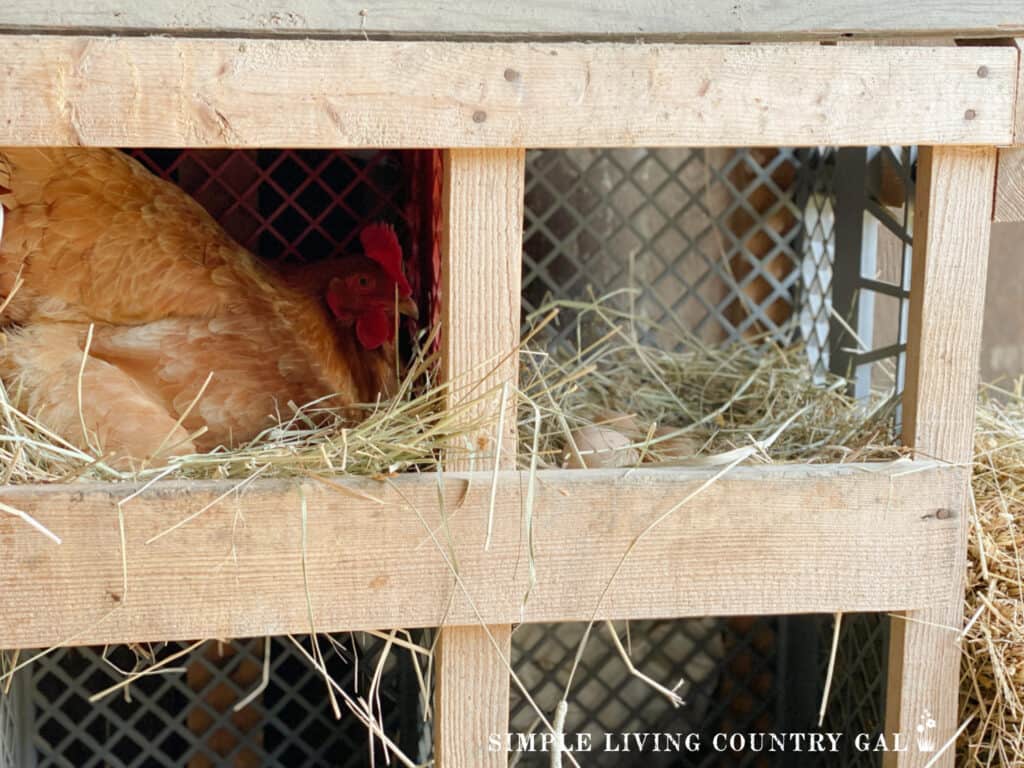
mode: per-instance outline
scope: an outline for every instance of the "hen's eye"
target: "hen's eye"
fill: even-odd
[[[358,281],[358,285],[363,288],[367,287],[369,285],[369,281],[368,277],[364,276],[359,276]]]

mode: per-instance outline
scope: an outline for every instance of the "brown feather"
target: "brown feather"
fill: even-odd
[[[0,251],[0,294],[9,294],[19,273],[23,282],[1,321],[20,325],[0,363],[0,377],[19,380],[26,389],[28,407],[50,409],[43,421],[81,445],[67,413],[56,414],[54,403],[67,391],[66,376],[81,364],[82,340],[89,324],[96,325],[87,367],[90,428],[106,436],[113,450],[138,455],[161,444],[147,419],[163,428],[179,419],[211,371],[214,379],[183,426],[190,433],[204,425],[209,431],[196,444],[200,449],[249,439],[271,424],[276,409],[334,394],[337,406],[370,401],[394,389],[393,346],[369,352],[357,344],[352,329],[339,326],[315,294],[293,287],[232,240],[192,198],[116,150],[84,148],[0,148],[0,184],[11,191],[0,198],[9,212]],[[139,405],[132,410],[117,405],[126,398]],[[166,418],[157,421],[147,412],[155,408]],[[34,348],[45,339],[54,349]]]

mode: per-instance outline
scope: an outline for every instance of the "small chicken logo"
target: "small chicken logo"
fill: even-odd
[[[919,722],[916,726],[916,733],[915,737],[917,747],[920,752],[927,753],[935,752],[936,744],[936,722],[928,709],[925,709],[919,718]]]

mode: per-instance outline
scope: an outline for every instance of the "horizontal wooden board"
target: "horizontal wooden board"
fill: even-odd
[[[832,37],[839,35],[904,35],[955,33],[962,35],[1007,35],[1024,29],[1024,4],[1019,0],[917,0],[912,3],[881,0],[717,0],[538,0],[514,3],[477,0],[372,4],[361,0],[250,0],[245,3],[168,3],[161,0],[92,0],[89,4],[67,0],[20,0],[0,6],[0,28],[67,29],[75,28],[182,33],[302,34],[422,36],[526,36],[649,37],[733,39]]]
[[[488,147],[842,145],[905,144],[1005,144],[1011,141],[1018,58],[1015,48],[967,47],[762,45],[758,46],[396,42],[5,36],[0,91],[0,144],[187,147]]]
[[[959,511],[966,476],[961,468],[903,464],[739,467],[701,491],[712,470],[557,470],[538,473],[532,531],[537,582],[529,592],[528,537],[523,521],[528,478],[515,470],[500,473],[491,549],[484,549],[491,474],[446,475],[441,489],[437,475],[399,476],[390,481],[350,480],[344,492],[317,482],[256,481],[165,536],[145,543],[225,493],[225,483],[177,482],[158,485],[124,504],[126,556],[122,561],[117,504],[136,490],[130,485],[6,488],[0,499],[31,514],[63,539],[59,546],[12,516],[0,515],[0,648],[308,632],[307,598],[318,631],[489,623],[716,615],[875,611],[926,606],[954,575],[958,522]],[[446,559],[456,565],[473,604],[458,590]],[[652,523],[693,494],[692,499],[636,541]],[[302,494],[306,497],[305,558],[303,554]],[[127,566],[127,595],[122,587],[122,562]],[[448,531],[444,529],[439,498],[443,497]]]

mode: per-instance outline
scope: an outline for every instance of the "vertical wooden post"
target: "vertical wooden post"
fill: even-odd
[[[970,464],[972,454],[985,284],[996,161],[994,148],[922,148],[918,167],[903,437],[919,456]],[[901,732],[907,752],[886,754],[885,767],[920,768],[936,755],[918,748],[918,723],[925,726],[925,735],[938,751],[957,730],[960,653],[956,638],[963,621],[968,515],[965,498],[963,506],[950,512],[958,517],[961,533],[956,571],[945,582],[936,584],[933,604],[892,619],[886,713],[886,733]],[[952,747],[935,763],[936,768],[953,766],[955,751]]]
[[[449,402],[480,395],[506,381],[518,381],[518,355],[514,353],[520,337],[521,266],[525,157],[523,149],[495,150],[447,150],[444,159],[442,270],[442,376],[453,384]],[[508,731],[509,677],[505,660],[509,659],[511,627],[503,625],[487,627],[447,627],[442,630],[436,659],[435,724],[435,765],[439,768],[494,768],[508,764],[504,751],[488,752],[488,736]],[[509,398],[505,421],[510,431],[502,437],[502,466],[515,467],[515,401]],[[483,434],[476,440],[482,454],[493,456],[494,435]],[[450,470],[467,469],[454,459],[447,464]],[[491,638],[497,642],[501,656],[496,652]]]

